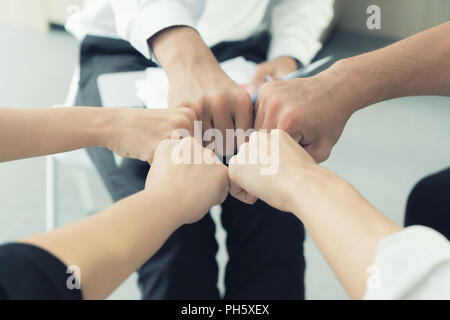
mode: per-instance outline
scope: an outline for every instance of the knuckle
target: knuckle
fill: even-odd
[[[182,143],[185,145],[193,145],[195,142],[195,138],[194,138],[190,136],[186,137],[185,136],[182,140]]]
[[[190,129],[192,124],[191,120],[186,116],[182,114],[178,113],[174,118],[172,121],[172,125],[174,129]]]
[[[207,103],[206,99],[202,98],[200,98],[193,104],[192,108],[195,112],[196,115],[201,118],[204,113],[206,110],[206,103]]]
[[[156,152],[167,149],[169,148],[171,144],[171,140],[169,139],[163,139],[158,145],[156,151]]]
[[[194,121],[196,120],[196,114],[194,110],[190,108],[184,107],[185,108],[180,108],[179,111],[181,113],[189,120],[193,122]]]
[[[261,86],[259,95],[263,97],[270,95],[271,91],[272,92],[274,84],[271,82],[266,82]]]
[[[244,92],[237,97],[237,102],[240,110],[246,113],[252,113],[253,111],[253,106],[251,98],[248,94]]]
[[[297,120],[299,116],[299,114],[298,110],[294,108],[291,108],[285,112],[281,118],[280,121],[278,128],[283,130],[289,132],[295,128],[297,123]]]
[[[318,150],[313,158],[315,159],[317,163],[320,163],[325,161],[329,158],[331,149],[322,147],[318,149]]]

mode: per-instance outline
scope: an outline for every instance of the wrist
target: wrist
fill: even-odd
[[[292,178],[289,182],[287,191],[288,197],[288,206],[291,212],[301,220],[305,219],[305,215],[311,214],[318,211],[318,207],[325,197],[327,192],[332,192],[336,187],[341,179],[330,171],[317,165],[315,165],[308,169],[298,170],[297,174],[292,176]]]
[[[178,27],[171,28],[163,32],[151,41],[151,46],[158,61],[168,75],[169,79],[174,76],[179,76],[182,69],[182,75],[188,70],[191,72],[199,71],[198,72],[208,71],[208,69],[221,69],[217,61],[198,33],[193,29],[189,27]]]
[[[174,230],[177,229],[186,223],[185,218],[189,213],[190,207],[183,205],[187,202],[184,201],[184,196],[182,193],[178,192],[169,186],[163,184],[159,185],[156,185],[141,191],[145,194],[148,201],[149,208],[154,207],[156,203],[161,203],[161,206],[165,208],[164,212],[160,212],[163,214],[166,221],[170,222],[171,226]]]
[[[84,130],[89,133],[89,141],[86,145],[86,147],[108,147],[111,137],[115,130],[117,118],[115,114],[117,113],[118,109],[99,107],[79,107],[83,113],[81,111],[77,114],[84,114],[84,119],[83,124],[85,128]]]
[[[124,110],[120,108],[109,108],[103,107],[101,108],[95,108],[98,113],[99,114],[95,117],[96,125],[98,129],[96,137],[96,142],[95,146],[107,148],[111,148],[117,138],[115,137],[121,136],[123,117],[127,115],[124,114]]]
[[[380,78],[376,71],[367,65],[361,63],[360,57],[352,57],[340,60],[328,69],[316,76],[320,79],[326,79],[329,84],[329,88],[332,92],[335,100],[340,108],[345,112],[351,114],[361,109],[383,100],[387,99],[388,90],[386,90],[386,81]]]

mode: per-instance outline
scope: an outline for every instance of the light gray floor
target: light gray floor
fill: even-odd
[[[450,165],[450,99],[437,97],[413,97],[386,102],[357,113],[351,119],[340,141],[335,148],[330,159],[324,165],[348,180],[381,211],[398,223],[402,222],[406,199],[411,188],[422,177]],[[77,44],[72,38],[61,32],[43,34],[12,29],[0,26],[0,42],[2,46],[0,53],[0,107],[43,108],[64,101],[77,57]],[[45,224],[45,193],[44,158],[0,164],[0,244],[9,241],[44,230]],[[304,245],[307,263],[306,288],[308,299],[347,299],[347,296],[309,237]],[[61,223],[66,224],[84,217],[80,196],[72,168],[62,164],[59,175]],[[138,299],[139,295],[134,276],[110,297],[117,299]],[[104,208],[110,203],[110,199],[96,176],[91,174],[90,183],[99,208]]]

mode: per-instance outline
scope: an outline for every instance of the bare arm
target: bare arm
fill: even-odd
[[[303,222],[310,235],[346,290],[352,299],[361,299],[366,291],[366,284],[368,276],[368,267],[373,264],[379,241],[389,235],[401,230],[401,228],[383,215],[365,199],[347,182],[325,169],[317,167],[315,172],[304,172],[304,176],[299,172],[298,179],[291,187],[290,197],[294,204],[292,212]],[[305,183],[309,177],[310,173],[312,177],[311,183]]]
[[[418,95],[433,95],[450,96],[450,21],[422,32],[398,42],[385,48],[354,57],[342,60],[318,77],[328,77],[343,91],[342,102],[348,102],[348,106],[352,112],[377,102],[395,98]],[[343,103],[338,107],[345,108]]]
[[[339,138],[348,120],[355,111],[384,100],[413,95],[437,95],[450,96],[450,21],[382,49],[340,61],[327,70],[313,77],[284,81],[275,81],[264,85],[260,93],[256,106],[255,129],[270,129],[277,128],[286,131],[300,143],[317,162],[325,161]]]
[[[80,107],[76,108],[58,108],[37,110],[19,109],[0,109],[0,162],[64,152],[76,149],[96,146],[109,148],[121,155],[148,161],[152,159],[154,151],[161,140],[169,138],[175,129],[185,129],[191,131],[195,116],[193,112],[187,109],[171,110],[153,110]]]
[[[28,238],[22,241],[40,247],[52,253],[68,265],[75,265],[80,268],[82,292],[85,299],[101,299],[105,298],[159,249],[173,231],[183,224],[196,222],[206,214],[211,207],[224,201],[228,193],[228,185],[227,168],[216,158],[214,164],[185,164],[175,165],[171,160],[172,151],[180,145],[184,144],[183,151],[202,147],[192,138],[187,138],[181,141],[163,141],[156,151],[155,159],[148,177],[146,190],[140,192],[117,203],[103,212],[70,226],[47,233]],[[214,157],[211,151],[202,149],[204,153]]]
[[[249,203],[254,202],[256,197],[281,210],[294,213],[304,224],[306,228],[344,287],[352,298],[362,298],[366,288],[367,269],[373,262],[378,244],[381,239],[402,229],[385,217],[371,205],[348,183],[328,170],[318,166],[302,147],[285,132],[280,130],[273,130],[269,135],[262,133],[254,133],[250,138],[250,142],[242,146],[238,154],[230,161],[229,174],[231,184],[230,193],[240,200]],[[258,142],[258,139],[269,139],[269,146],[274,142],[279,142],[279,150],[270,149],[272,162],[279,156],[279,170],[270,175],[261,174],[260,168],[267,167],[267,163],[249,163],[249,153],[257,157],[259,153],[266,154],[267,150],[260,150],[266,144]]]

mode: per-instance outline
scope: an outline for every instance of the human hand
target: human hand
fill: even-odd
[[[169,79],[169,91],[168,104],[170,108],[187,107],[195,111],[198,120],[202,122],[203,133],[207,130],[213,128],[220,130],[225,139],[227,129],[241,128],[245,131],[253,127],[253,104],[248,93],[228,77],[220,67],[210,50],[204,43],[200,36],[191,28],[175,28],[163,33],[153,41],[152,47],[160,63],[164,69]],[[235,152],[234,139],[228,143],[216,140],[216,149],[224,155],[231,155]],[[226,144],[221,148],[220,142]],[[225,151],[225,145],[230,146]]]
[[[251,95],[255,94],[259,90],[260,86],[267,82],[269,77],[275,80],[279,80],[298,69],[297,61],[290,57],[284,56],[273,60],[264,62],[258,65],[254,76],[252,80],[249,85],[248,90]]]
[[[198,141],[191,137],[188,137],[181,140],[165,140],[161,142],[156,151],[153,163],[147,178],[146,189],[151,190],[157,188],[172,192],[175,194],[177,201],[187,209],[181,211],[185,214],[179,218],[182,224],[195,222],[199,220],[208,212],[210,208],[223,202],[226,198],[228,194],[229,186],[227,169],[211,150],[203,148]]]
[[[255,107],[255,129],[281,129],[287,132],[304,147],[307,152],[319,163],[325,161],[329,156],[331,150],[341,135],[347,121],[353,112],[347,106],[347,100],[340,97],[344,88],[336,89],[333,81],[324,74],[311,78],[276,81],[262,85]]]
[[[312,187],[324,176],[323,171],[300,145],[288,134],[281,130],[272,130],[270,134],[255,131],[250,137],[249,142],[241,145],[238,154],[231,159],[228,170],[230,185],[230,194],[240,200],[250,204],[255,202],[257,198],[282,211],[294,212],[296,206],[295,199],[302,196],[302,191]],[[262,159],[261,155],[267,155],[271,163],[278,163],[277,170],[265,175],[262,170],[268,166],[267,159]]]
[[[112,151],[121,156],[129,158],[133,158],[152,163],[155,151],[161,141],[170,138],[178,130],[183,130],[193,136],[193,124],[195,120],[195,113],[190,109],[186,108],[182,108],[171,110],[150,110],[131,108],[121,109],[110,109],[113,115],[111,128],[106,136],[105,146]]]

